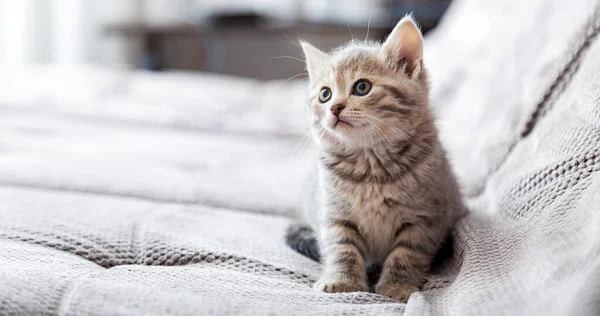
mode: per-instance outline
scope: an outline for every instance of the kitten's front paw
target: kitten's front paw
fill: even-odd
[[[315,284],[314,288],[321,291],[329,293],[348,292],[368,292],[369,290],[367,285],[359,282],[340,279],[328,279],[324,280],[320,280]]]
[[[402,302],[406,303],[413,292],[419,291],[418,287],[402,284],[398,284],[390,283],[382,283],[377,285],[375,289],[376,293],[383,295]]]

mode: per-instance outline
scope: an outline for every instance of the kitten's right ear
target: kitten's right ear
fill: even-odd
[[[325,64],[329,62],[330,57],[327,53],[323,52],[317,48],[307,42],[303,41],[300,43],[303,49],[305,55],[306,61],[307,69],[309,73],[309,76],[311,76],[317,72],[317,70]]]

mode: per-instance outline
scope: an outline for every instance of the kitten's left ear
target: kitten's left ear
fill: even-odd
[[[423,51],[423,38],[421,32],[413,20],[412,16],[406,16],[397,24],[384,43],[381,48],[380,55],[389,66],[398,71],[402,71],[410,78],[417,78],[422,69]]]

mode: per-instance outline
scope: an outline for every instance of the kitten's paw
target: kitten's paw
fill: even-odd
[[[339,279],[328,279],[324,280],[320,280],[315,284],[314,288],[321,291],[329,293],[348,292],[368,292],[369,290],[367,285],[359,282]]]
[[[419,288],[414,286],[402,284],[387,283],[383,283],[377,284],[375,289],[376,293],[383,295],[402,302],[406,303],[413,292],[419,291]]]

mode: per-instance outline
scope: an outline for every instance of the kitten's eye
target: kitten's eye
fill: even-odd
[[[319,98],[319,99],[321,103],[325,103],[331,99],[332,93],[330,89],[326,87],[325,87],[320,91]]]
[[[368,94],[371,89],[372,86],[371,83],[365,80],[360,80],[356,82],[354,86],[353,93],[358,96],[363,96],[367,94]]]

